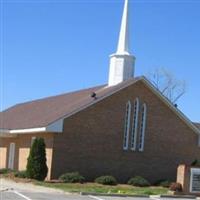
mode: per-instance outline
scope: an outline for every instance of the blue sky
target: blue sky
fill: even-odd
[[[101,84],[107,82],[109,65],[109,55],[115,52],[117,45],[123,5],[123,0],[59,0],[55,1],[47,0],[27,0],[19,1],[3,0],[1,3],[1,110],[18,103],[80,89]],[[200,100],[200,62],[200,1],[185,1],[181,0],[171,1],[154,0],[144,1],[136,0],[138,1],[130,1],[131,52],[137,57],[135,75],[143,75],[148,73],[156,68],[163,67],[170,70],[178,79],[184,79],[187,84],[187,92],[178,102],[180,108],[192,121],[200,121],[200,108],[199,104]]]

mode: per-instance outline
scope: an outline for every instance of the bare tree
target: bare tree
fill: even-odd
[[[163,68],[159,68],[155,70],[148,75],[148,78],[158,90],[167,98],[174,104],[185,94],[186,90],[186,84],[184,80],[179,80],[170,72]]]

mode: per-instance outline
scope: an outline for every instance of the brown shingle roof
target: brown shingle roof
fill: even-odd
[[[91,93],[93,92],[97,93],[97,98],[100,99],[110,94],[111,94],[117,90],[135,82],[140,78],[131,79],[115,86],[110,87],[106,87],[106,85],[99,86],[70,93],[60,95],[46,98],[16,105],[0,113],[0,129],[6,129],[10,130],[17,129],[26,129],[31,128],[44,127],[61,118],[69,115],[85,107],[95,101],[94,98],[91,98]]]
[[[16,105],[0,113],[0,117],[1,123],[0,128],[5,129],[21,129],[37,127],[41,127],[45,126],[69,112],[77,108],[80,103],[80,102],[84,100],[84,98],[89,96],[91,92],[98,90],[104,86],[98,86],[100,87],[96,87],[78,91],[70,93],[60,95],[46,98]]]

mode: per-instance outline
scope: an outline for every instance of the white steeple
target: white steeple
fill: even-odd
[[[124,10],[123,13],[121,27],[117,51],[116,53],[111,55],[110,58],[110,65],[109,78],[108,85],[111,86],[115,85],[128,79],[133,77],[134,71],[134,69],[135,57],[129,53],[129,21],[128,17],[129,13],[129,4],[128,0],[125,0]]]
[[[121,28],[120,33],[118,45],[117,54],[129,54],[128,51],[129,51],[128,46],[129,40],[128,42],[129,38],[128,16],[129,15],[128,4],[128,0],[125,0],[124,10],[122,18]]]

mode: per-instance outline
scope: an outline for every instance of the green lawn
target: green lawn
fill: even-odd
[[[94,183],[75,184],[59,183],[51,183],[39,182],[34,183],[37,185],[53,188],[60,189],[66,192],[78,193],[82,192],[86,192],[104,194],[109,194],[107,193],[114,194],[122,194],[141,195],[152,195],[167,194],[168,190],[167,188],[159,187],[135,187],[127,185],[107,186]]]

